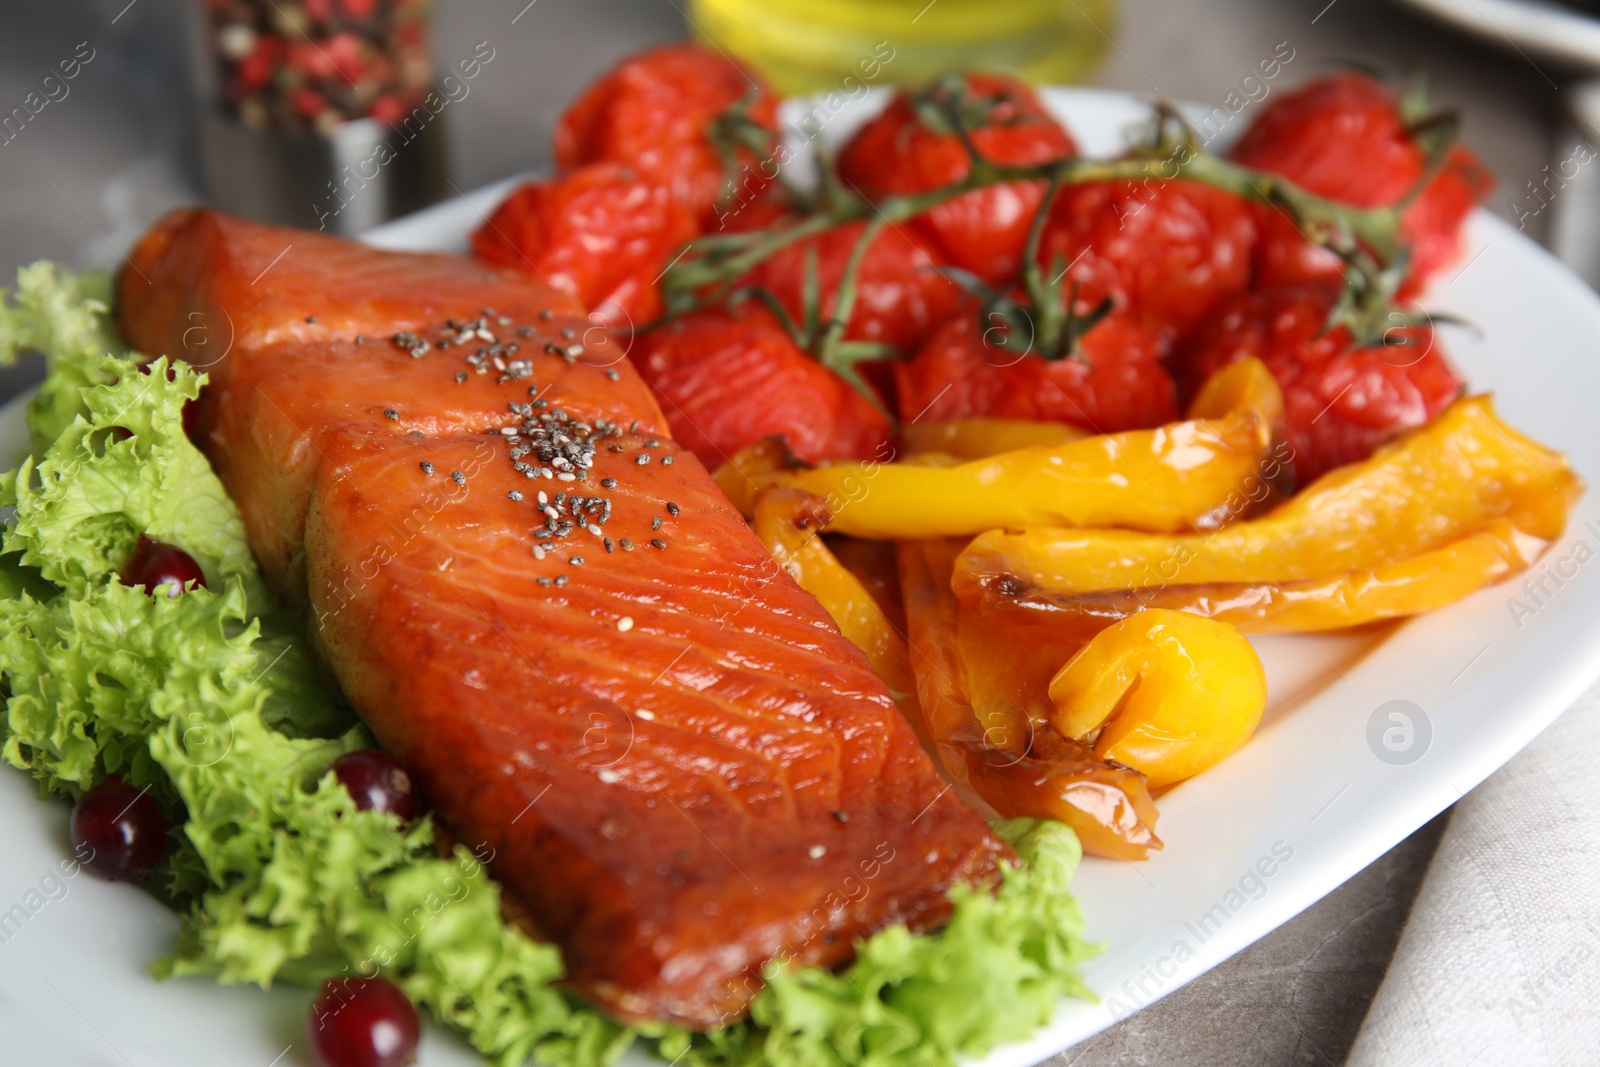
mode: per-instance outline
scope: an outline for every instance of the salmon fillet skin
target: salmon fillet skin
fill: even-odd
[[[761,545],[691,453],[676,446],[649,391],[611,340],[569,298],[536,281],[452,255],[395,253],[191,209],[167,216],[136,247],[118,281],[118,319],[126,339],[145,355],[183,358],[210,373],[191,430],[240,508],[252,547],[277,594],[305,612],[317,648],[374,737],[415,775],[450,837],[485,855],[518,922],[562,948],[571,987],[618,1018],[709,1028],[737,1019],[759,988],[760,966],[775,958],[824,967],[851,959],[854,940],[895,922],[923,930],[945,920],[954,884],[992,884],[1009,851],[943,782],[865,659]]]

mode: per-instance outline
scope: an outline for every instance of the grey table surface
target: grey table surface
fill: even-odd
[[[64,57],[86,40],[96,53],[66,98],[53,102],[15,139],[0,147],[0,262],[19,265],[44,256],[77,266],[113,267],[145,225],[195,185],[184,35],[186,8],[180,0],[0,0],[0,111],[9,112]],[[1185,3],[1127,0],[1095,84],[1178,99],[1218,102],[1282,42],[1294,49],[1285,85],[1353,62],[1395,73],[1425,72],[1436,100],[1464,112],[1466,141],[1487,161],[1500,182],[1488,205],[1541,239],[1549,217],[1529,190],[1558,146],[1560,93],[1580,81],[1574,71],[1452,34],[1380,0],[1210,0]],[[1214,971],[1050,1062],[1068,1067],[1110,1064],[1336,1064],[1342,1062],[1380,981],[1448,814],[1439,817],[1325,899]],[[436,0],[436,52],[445,63],[487,40],[498,57],[449,115],[450,180],[458,191],[547,163],[549,127],[577,87],[624,53],[686,32],[680,0]],[[0,400],[28,386],[40,375],[36,365],[0,373]]]

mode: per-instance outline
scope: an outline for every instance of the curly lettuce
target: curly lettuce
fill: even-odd
[[[702,1067],[943,1067],[1029,1033],[1049,1018],[1061,996],[1087,996],[1077,969],[1089,951],[1068,886],[1081,854],[1076,839],[1062,824],[1019,819],[998,826],[1024,860],[994,893],[957,889],[951,924],[932,937],[891,926],[860,943],[858,959],[844,971],[774,968],[747,1021],[707,1035],[622,1027],[558,990],[560,955],[504,919],[497,887],[476,857],[458,845],[444,855],[429,817],[404,826],[390,815],[360,811],[328,768],[339,755],[372,744],[337,692],[330,690],[294,620],[276,613],[248,548],[236,509],[206,461],[183,434],[182,412],[206,381],[183,364],[157,360],[144,374],[105,324],[105,283],[38,264],[21,272],[15,305],[0,300],[0,360],[30,346],[46,351],[51,374],[29,411],[35,451],[0,482],[0,502],[16,513],[0,537],[0,666],[5,699],[0,757],[34,774],[46,794],[75,797],[113,774],[151,790],[174,828],[162,886],[185,920],[174,954],[151,967],[156,976],[206,975],[223,982],[316,984],[327,978],[382,973],[496,1063],[602,1067],[643,1037],[669,1059]],[[200,562],[207,585],[171,599],[121,585],[116,575],[143,535],[180,546]]]
[[[45,357],[47,376],[29,404],[28,423],[35,450],[49,445],[76,416],[83,413],[81,398],[85,386],[106,383],[106,369],[100,358],[108,354],[125,355],[128,351],[106,317],[111,295],[110,277],[97,272],[77,274],[61,270],[51,262],[41,261],[18,270],[18,287],[13,295],[0,288],[0,365],[10,365],[23,351],[36,351]]]

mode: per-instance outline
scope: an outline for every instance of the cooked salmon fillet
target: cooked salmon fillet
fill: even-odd
[[[204,364],[212,379],[198,405],[195,433],[241,510],[252,546],[279,595],[307,610],[314,641],[366,725],[419,779],[450,835],[491,858],[512,913],[561,947],[574,988],[617,1017],[709,1028],[737,1018],[759,987],[759,967],[774,957],[827,966],[850,958],[853,940],[895,922],[922,929],[944,919],[953,884],[991,882],[1006,849],[948,789],[861,654],[765,551],[692,454],[675,446],[645,385],[569,299],[534,281],[455,256],[392,253],[198,210],[171,214],[139,243],[119,281],[119,323],[136,349]]]

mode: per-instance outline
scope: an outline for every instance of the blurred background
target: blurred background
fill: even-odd
[[[1594,282],[1600,195],[1587,172],[1558,198],[1547,194],[1549,172],[1585,137],[1600,139],[1587,117],[1596,93],[1586,81],[1600,65],[1600,27],[1567,8],[1502,0],[1207,0],[1178,4],[1154,0],[589,0],[191,0],[0,0],[0,258],[15,265],[46,257],[78,267],[114,268],[143,229],[166,209],[219,192],[233,198],[269,195],[286,172],[318,191],[330,166],[384,137],[418,94],[466,60],[479,62],[401,168],[380,209],[338,220],[345,230],[548,163],[553,120],[583,85],[625,54],[657,42],[699,35],[761,66],[783,90],[826,89],[878,39],[895,42],[894,77],[909,78],[949,65],[1009,67],[1041,81],[1071,81],[1212,105],[1241,92],[1260,59],[1286,43],[1294,52],[1290,84],[1351,64],[1393,75],[1426,74],[1434,102],[1462,111],[1465,141],[1492,169],[1499,183],[1487,206],[1553,248]],[[1329,898],[1204,978],[1057,1060],[1061,1063],[1341,1063],[1381,978],[1443,824],[1443,815]],[[294,41],[342,14],[384,20],[380,33],[314,49],[307,80],[292,92],[273,88],[273,71],[293,61]],[[230,28],[249,10],[267,11],[285,45],[262,44],[268,34]],[[29,385],[39,370],[23,365],[0,379],[0,400]]]

